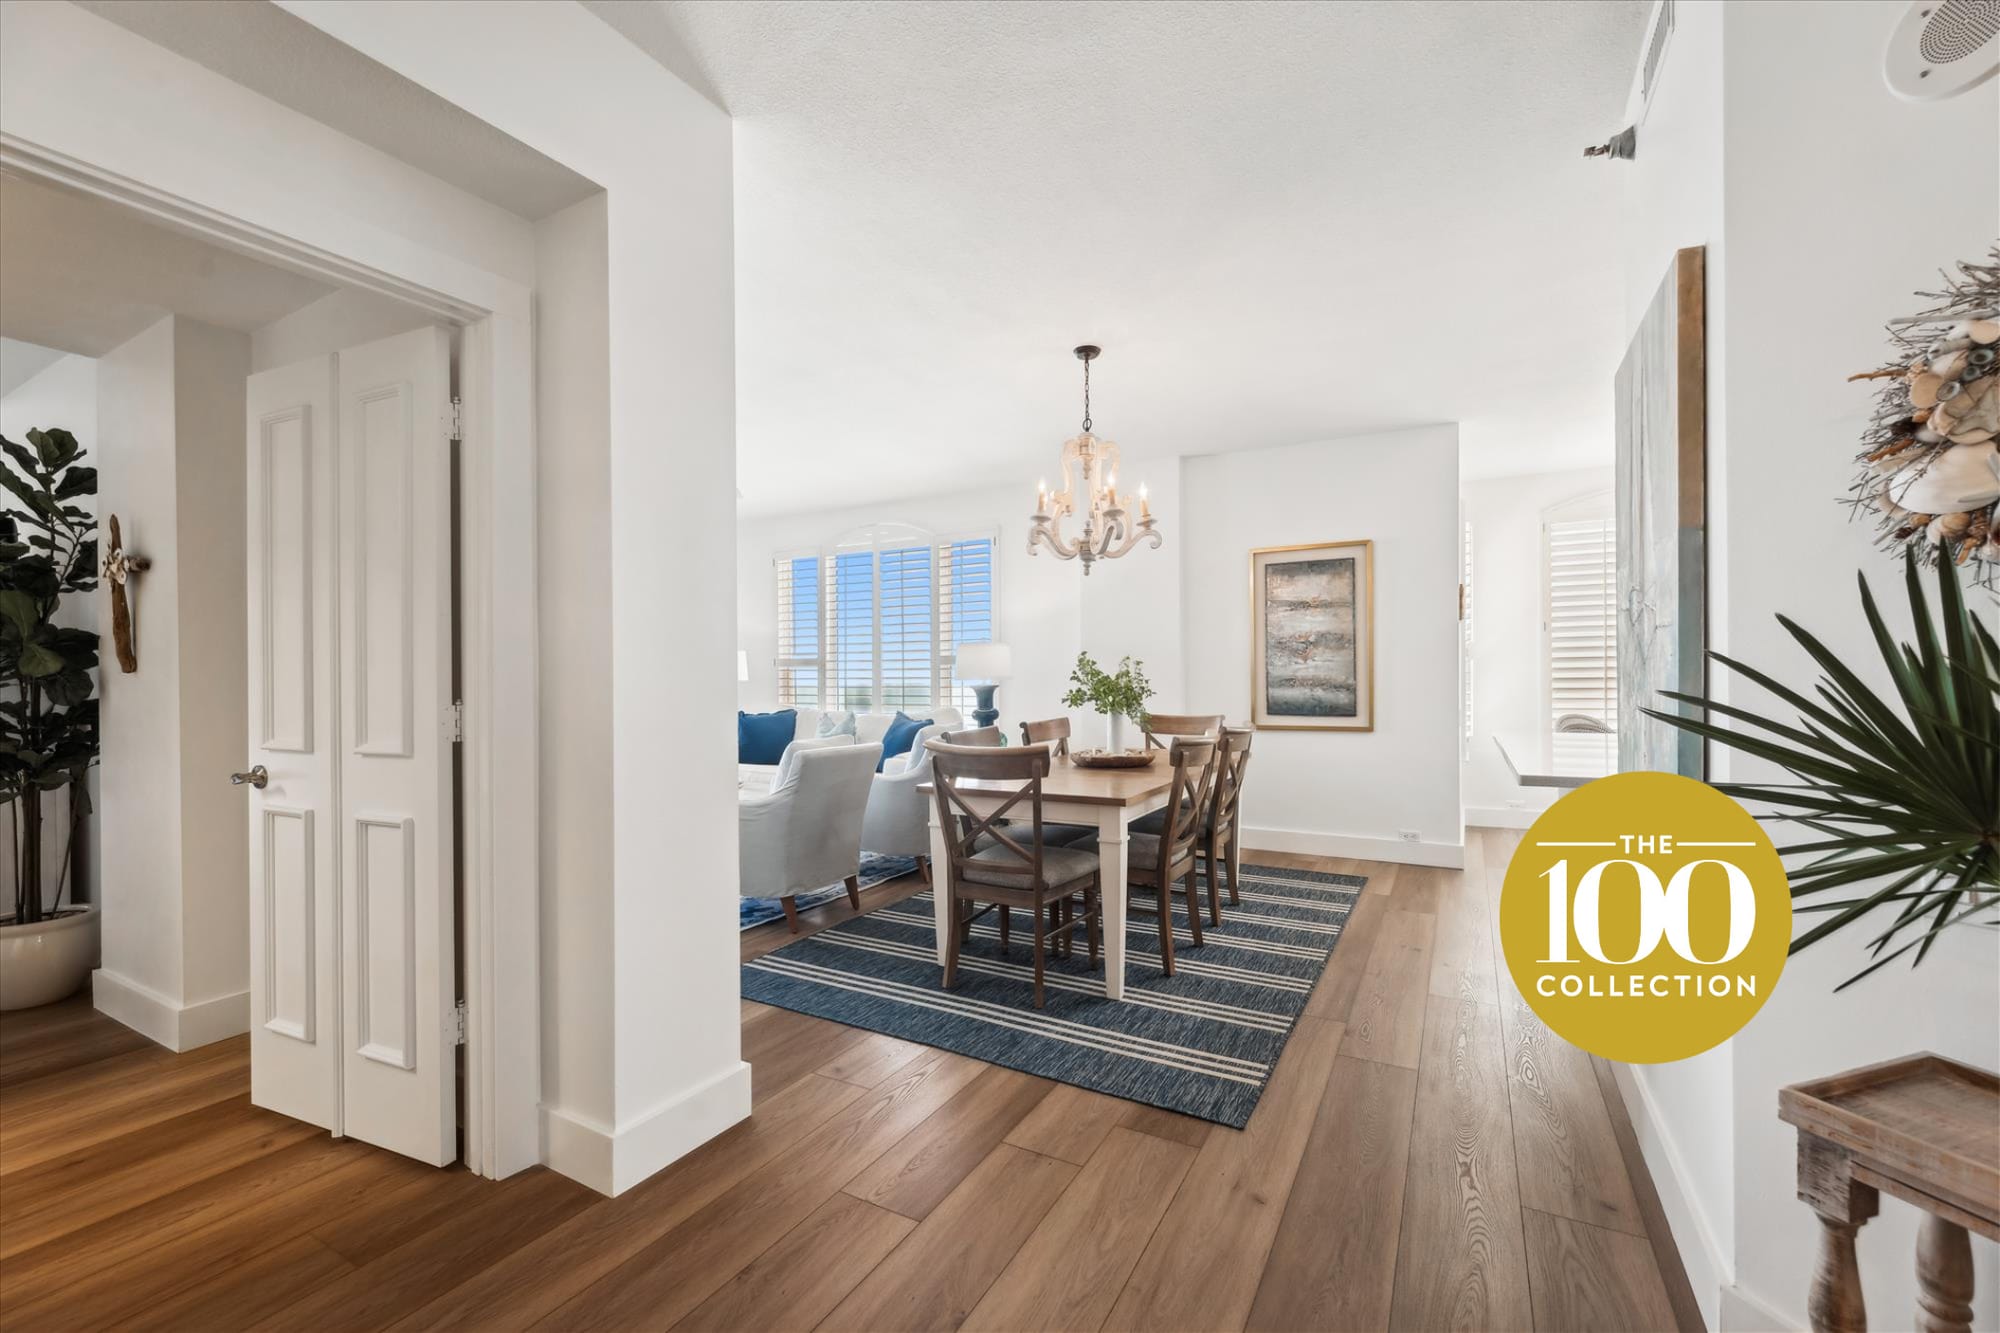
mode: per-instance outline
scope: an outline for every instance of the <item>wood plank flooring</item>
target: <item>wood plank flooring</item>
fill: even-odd
[[[20,1329],[774,1329],[1690,1329],[1700,1325],[1608,1067],[1551,1037],[1512,988],[1492,933],[1500,876],[1519,834],[1474,830],[1464,872],[1260,852],[1253,860],[1367,875],[1371,881],[1246,1130],[1238,1132],[823,1020],[744,1002],[743,1051],[753,1066],[753,1117],[614,1201],[540,1168],[497,1183],[414,1163],[250,1107],[245,1038],[174,1056],[90,1009],[85,999],[0,1017],[0,1330]],[[789,940],[781,922],[741,937],[746,959]],[[915,877],[863,891],[867,911],[919,890]],[[853,916],[844,900],[805,916],[810,930]]]

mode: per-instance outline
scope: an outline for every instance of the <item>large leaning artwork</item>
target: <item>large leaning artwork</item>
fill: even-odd
[[[1252,723],[1260,729],[1371,731],[1373,719],[1372,542],[1349,542],[1252,550]]]
[[[1704,694],[1706,640],[1704,250],[1696,247],[1680,250],[1649,305],[1616,375],[1616,489],[1618,716],[1619,769],[1675,772],[1698,779],[1706,777],[1703,740],[1642,715],[1641,707],[1688,710],[1661,697],[1662,690]]]

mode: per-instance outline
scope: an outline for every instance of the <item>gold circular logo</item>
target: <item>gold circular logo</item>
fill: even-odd
[[[1636,772],[1610,776],[1569,792],[1535,821],[1509,863],[1500,903],[1501,942],[1511,977],[1531,1008],[1558,1037],[1595,1054],[1628,1064],[1677,1060],[1704,1052],[1735,1034],[1766,1001],[1783,968],[1791,936],[1791,903],[1784,867],[1763,828],[1739,804],[1701,782],[1668,773]]]

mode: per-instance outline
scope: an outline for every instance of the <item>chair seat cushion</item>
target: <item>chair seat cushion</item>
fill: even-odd
[[[1157,871],[1160,864],[1162,840],[1158,835],[1139,832],[1135,821],[1134,830],[1128,837],[1128,868],[1131,873]],[[1183,864],[1192,861],[1192,853],[1183,853],[1181,860]]]
[[[1006,871],[1026,866],[1019,855],[996,841],[977,851],[964,866],[964,878],[968,883],[1020,889],[1027,887],[1025,875]],[[1048,885],[1059,886],[1084,878],[1096,871],[1098,862],[1094,851],[1045,844],[1043,850],[1043,873]]]
[[[1150,834],[1156,838],[1165,834],[1166,810],[1162,809],[1145,815],[1133,821],[1130,827],[1133,832]],[[1201,827],[1201,833],[1204,837],[1209,834],[1212,822],[1212,813],[1204,812]]]

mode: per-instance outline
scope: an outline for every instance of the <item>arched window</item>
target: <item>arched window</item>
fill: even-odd
[[[780,704],[814,708],[912,712],[944,705],[971,708],[971,690],[952,678],[958,645],[991,640],[995,634],[994,535],[941,536],[908,524],[883,522],[852,531],[826,549],[788,553],[777,558],[778,690]]]

